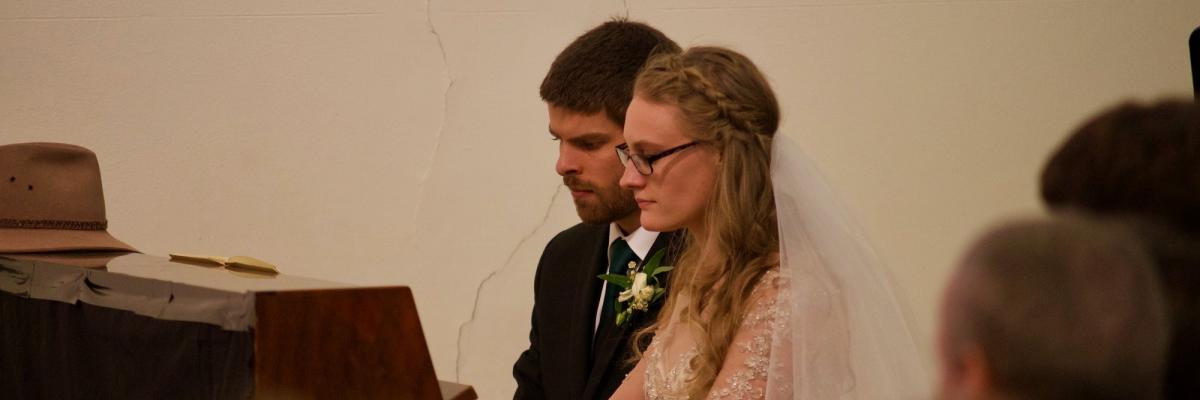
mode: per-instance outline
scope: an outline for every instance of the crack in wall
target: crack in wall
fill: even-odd
[[[467,327],[473,324],[477,316],[479,309],[482,291],[486,284],[506,269],[509,265],[516,254],[526,243],[530,239],[540,230],[544,227],[550,216],[556,201],[562,191],[563,185],[556,185],[556,189],[552,196],[541,221],[526,235],[520,240],[507,257],[503,264],[497,269],[489,273],[479,284],[476,289],[476,295],[469,319],[461,324],[459,328],[457,344],[457,351],[455,367],[455,381],[462,381],[461,377],[465,352],[463,347]]]
[[[631,14],[629,5],[628,0],[622,0],[622,1],[624,8],[624,16],[626,19],[630,18],[630,14]]]
[[[428,165],[417,184],[417,203],[412,216],[412,229],[405,239],[406,242],[416,235],[417,229],[416,219],[419,215],[425,201],[424,197],[428,182],[433,172],[440,149],[443,135],[446,129],[449,106],[449,94],[455,83],[454,77],[451,73],[446,50],[441,37],[433,21],[432,15],[431,0],[426,0],[425,4],[426,12],[426,25],[437,43],[443,64],[443,72],[447,82],[443,94],[442,115],[439,127],[434,138],[434,146],[430,154]]]

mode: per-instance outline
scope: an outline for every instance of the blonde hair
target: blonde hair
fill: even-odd
[[[693,47],[682,53],[663,54],[649,60],[637,77],[634,96],[650,101],[679,107],[688,136],[717,150],[721,160],[712,194],[704,211],[706,237],[697,237],[693,231],[686,234],[685,249],[676,263],[666,302],[656,322],[636,333],[633,342],[642,344],[653,333],[668,324],[678,301],[687,301],[679,316],[697,335],[697,356],[689,362],[695,374],[684,390],[690,398],[704,398],[710,390],[749,305],[751,291],[767,270],[777,265],[778,233],[770,171],[771,144],[779,122],[778,103],[764,76],[748,58],[734,51],[718,47]],[[635,346],[633,359],[642,357],[640,349]]]

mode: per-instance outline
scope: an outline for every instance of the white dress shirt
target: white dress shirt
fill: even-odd
[[[615,223],[610,223],[608,246],[608,253],[606,265],[611,265],[611,245],[619,238],[625,240],[639,260],[645,261],[650,250],[658,236],[659,232],[650,231],[640,227],[633,232],[627,235],[623,233],[619,226]],[[595,314],[593,335],[597,331],[599,326],[607,284],[602,286],[597,308]]]

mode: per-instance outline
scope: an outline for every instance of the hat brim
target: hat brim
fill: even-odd
[[[6,253],[0,254],[0,257],[24,261],[33,261],[86,268],[103,268],[107,266],[110,261],[117,257],[131,254],[131,252],[123,251],[116,251],[94,252],[86,251],[84,252],[40,253]]]
[[[105,250],[137,252],[135,248],[117,239],[106,231],[64,230],[46,229],[24,229],[0,228],[0,253],[21,253],[92,250],[98,251]]]

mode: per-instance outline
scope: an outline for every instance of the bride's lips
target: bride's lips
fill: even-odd
[[[642,198],[636,198],[635,196],[635,199],[640,209],[645,209],[651,205],[657,203],[654,201]]]

